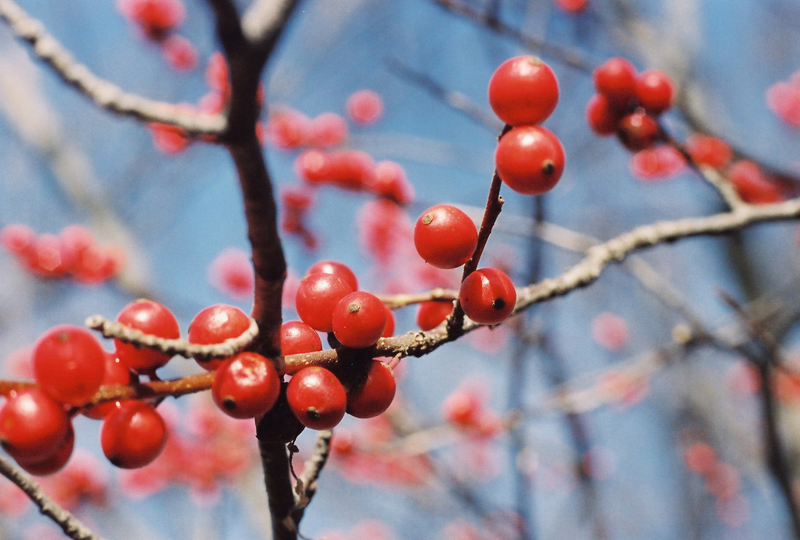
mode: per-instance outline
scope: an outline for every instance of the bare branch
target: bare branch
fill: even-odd
[[[239,336],[227,339],[222,343],[210,345],[197,345],[182,339],[167,339],[148,334],[115,321],[109,321],[100,315],[95,315],[88,318],[85,322],[86,326],[95,330],[101,331],[104,337],[118,339],[123,342],[153,349],[172,355],[180,355],[187,358],[195,358],[201,361],[232,356],[243,350],[254,341],[258,334],[258,325],[255,320],[251,320],[249,328]]]
[[[152,100],[133,94],[127,93],[112,83],[96,76],[84,65],[77,62],[69,51],[47,32],[41,22],[31,17],[12,0],[0,0],[0,17],[6,21],[17,36],[31,44],[34,54],[52,67],[65,83],[76,88],[90,99],[99,107],[124,116],[129,116],[148,122],[157,122],[177,126],[192,134],[204,134],[219,135],[226,130],[226,119],[221,115],[197,114],[179,111],[174,104]]]
[[[295,509],[293,513],[294,522],[298,524],[302,518],[305,509],[308,505],[316,492],[317,486],[317,480],[328,459],[330,452],[330,445],[333,434],[332,430],[319,431],[316,442],[314,451],[311,457],[306,461],[302,475],[299,478],[295,487]]]
[[[245,36],[251,43],[262,47],[267,46],[271,47],[276,35],[281,30],[296,4],[298,0],[256,0],[242,17],[242,28]]]
[[[103,540],[101,536],[96,535],[73,515],[50,498],[33,479],[16,468],[9,460],[0,455],[0,473],[21,489],[39,509],[40,513],[48,517],[60,527],[66,535],[75,540]]]

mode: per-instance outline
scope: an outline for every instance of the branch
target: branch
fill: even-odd
[[[421,293],[386,295],[376,295],[388,308],[393,310],[410,305],[431,301],[451,302],[457,299],[458,291],[440,288],[436,288],[427,292]]]
[[[95,75],[84,65],[77,62],[69,51],[47,32],[41,22],[31,17],[12,0],[0,0],[0,17],[6,21],[17,36],[31,44],[35,55],[52,67],[65,83],[76,88],[90,99],[99,107],[121,115],[133,117],[143,121],[164,123],[179,127],[192,134],[202,134],[219,135],[226,130],[226,119],[220,115],[210,115],[181,112],[173,104],[151,100],[137,95],[124,92],[121,88]]]
[[[251,43],[260,47],[270,49],[274,46],[274,42],[299,0],[256,0],[246,12],[242,18],[242,27],[244,34]]]
[[[167,339],[148,334],[115,321],[109,321],[100,315],[93,315],[84,322],[87,327],[100,331],[104,337],[117,339],[126,343],[157,350],[170,355],[180,355],[186,358],[194,358],[200,361],[205,361],[217,358],[226,358],[234,355],[243,350],[254,341],[258,334],[258,326],[255,320],[251,320],[249,328],[238,337],[230,338],[218,344],[208,345],[202,345],[194,344],[182,339]]]
[[[289,461],[285,445],[277,441],[267,441],[259,439],[259,447],[267,491],[269,508],[272,521],[273,540],[296,540],[296,534],[297,528],[290,514],[294,508],[295,503],[289,475]]]
[[[333,434],[332,430],[320,431],[317,437],[314,452],[310,458],[306,461],[302,475],[299,478],[295,487],[295,508],[292,513],[293,521],[297,525],[303,517],[304,511],[315,494],[317,487],[317,480],[328,459],[330,452],[330,445]]]
[[[40,513],[48,517],[60,527],[66,535],[75,540],[104,540],[96,535],[73,515],[50,498],[32,478],[18,470],[9,460],[0,455],[0,473],[21,489],[39,508]]]

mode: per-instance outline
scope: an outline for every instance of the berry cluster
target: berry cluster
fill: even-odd
[[[161,46],[164,57],[175,69],[182,71],[191,70],[197,63],[197,51],[188,39],[175,33],[175,30],[185,17],[185,8],[181,0],[120,0],[117,5],[120,12],[138,27],[146,38]]]
[[[46,278],[60,278],[69,277],[83,284],[100,284],[115,276],[124,267],[124,254],[120,248],[114,245],[102,246],[98,245],[91,232],[85,227],[78,225],[67,226],[57,235],[47,233],[38,235],[29,227],[21,224],[14,224],[4,227],[0,232],[0,244],[10,253],[15,256],[20,264],[35,275]]]
[[[651,147],[662,138],[662,134],[657,117],[671,107],[674,93],[672,81],[665,73],[657,70],[650,70],[638,74],[634,66],[627,59],[616,57],[608,60],[595,70],[593,76],[594,85],[598,93],[591,98],[587,106],[586,114],[589,125],[596,134],[604,136],[616,133],[623,145],[630,150],[637,151]]]
[[[513,190],[523,194],[536,195],[545,193],[554,187],[562,175],[565,160],[563,148],[559,140],[552,132],[538,125],[549,117],[557,105],[559,94],[558,82],[551,68],[538,58],[530,56],[519,56],[508,60],[499,66],[490,79],[488,90],[489,102],[496,115],[512,128],[501,136],[496,149],[495,158],[497,175]]]

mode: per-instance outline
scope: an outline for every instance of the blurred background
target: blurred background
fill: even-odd
[[[759,225],[730,236],[686,239],[640,252],[622,264],[612,265],[592,286],[545,303],[493,330],[481,329],[423,358],[404,359],[398,367],[399,397],[389,413],[371,421],[347,419],[335,430],[334,451],[299,531],[313,539],[577,539],[800,538],[800,524],[790,510],[800,487],[800,353],[797,225],[790,222]],[[790,0],[591,0],[577,13],[564,1],[301,0],[264,75],[266,156],[275,186],[283,194],[284,248],[290,267],[284,317],[295,320],[291,290],[310,265],[323,258],[341,261],[356,271],[362,288],[379,293],[414,292],[458,284],[459,272],[431,272],[409,246],[410,230],[419,215],[432,204],[455,203],[479,222],[493,169],[493,151],[501,125],[489,108],[485,90],[493,70],[507,57],[538,54],[555,70],[562,91],[558,107],[544,125],[560,137],[568,157],[565,173],[555,190],[537,199],[502,189],[506,204],[487,248],[483,264],[505,267],[518,286],[561,274],[591,245],[643,224],[725,211],[718,193],[684,165],[644,171],[614,137],[600,138],[588,128],[583,110],[593,93],[592,69],[612,56],[624,56],[639,69],[664,69],[679,89],[675,107],[661,118],[667,131],[681,142],[697,131],[723,138],[737,158],[754,160],[788,198],[800,187],[800,92],[768,100],[769,89],[800,71],[800,4]],[[94,313],[112,318],[131,300],[147,295],[172,309],[185,332],[196,312],[220,302],[250,309],[246,230],[235,171],[225,149],[205,142],[153,136],[157,130],[99,109],[65,85],[4,27],[0,31],[0,227],[23,223],[39,234],[59,234],[67,225],[86,225],[101,245],[118,245],[126,257],[116,277],[98,284],[36,275],[6,251],[0,252],[0,357],[6,378],[24,377],[29,346],[55,324],[78,324]],[[99,423],[82,417],[75,422],[78,451],[66,470],[44,480],[44,488],[109,540],[269,538],[269,517],[251,424],[222,419],[206,396],[191,396],[159,405],[173,432],[165,455],[143,471],[121,473],[104,460],[98,444]],[[184,0],[185,16],[169,34],[187,39],[191,48],[150,39],[116,2],[20,0],[20,4],[93,72],[125,89],[154,99],[196,105],[211,92],[206,69],[217,46],[212,12],[203,0]],[[349,119],[341,147],[400,164],[416,195],[407,206],[387,205],[373,194],[304,182],[295,165],[306,145],[291,143],[292,130],[328,111],[346,117],[346,100],[362,88],[381,95],[383,116],[369,125]],[[57,538],[60,534],[4,479],[0,484],[0,536],[11,539]],[[159,374],[167,378],[201,371],[192,361],[176,358]],[[415,306],[396,311],[396,334],[417,329]],[[300,436],[296,469],[313,448],[314,432]],[[690,339],[705,333],[720,338],[709,344]],[[776,440],[785,460],[768,457]],[[274,119],[295,114],[287,129]],[[763,367],[779,356],[785,368]]]

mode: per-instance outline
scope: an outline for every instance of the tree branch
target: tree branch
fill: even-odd
[[[73,515],[50,498],[32,478],[18,470],[9,460],[0,455],[0,473],[21,489],[39,509],[40,513],[48,517],[60,527],[66,535],[75,540],[104,540],[96,535]]]
[[[226,130],[226,119],[220,115],[195,114],[178,110],[174,104],[152,100],[137,95],[124,92],[121,88],[95,75],[84,65],[77,62],[69,51],[47,32],[41,22],[31,17],[12,0],[0,0],[0,18],[4,19],[18,37],[30,43],[36,56],[51,66],[66,84],[74,87],[90,99],[99,107],[121,115],[133,117],[146,122],[157,122],[173,125],[193,134],[219,135]]]
[[[311,501],[316,492],[317,486],[317,480],[328,459],[330,452],[330,445],[333,434],[332,430],[319,431],[316,442],[314,451],[311,457],[306,461],[302,475],[299,478],[295,487],[295,506],[292,516],[293,520],[296,525],[299,523],[303,516],[305,509]]]

